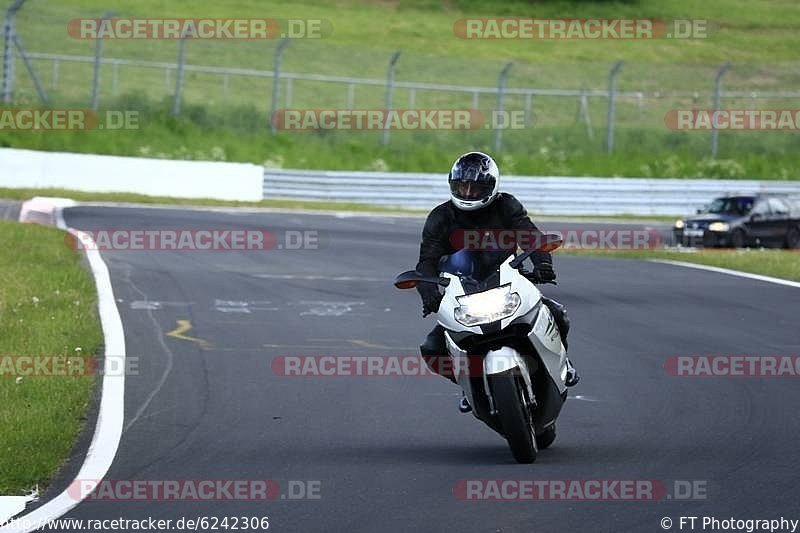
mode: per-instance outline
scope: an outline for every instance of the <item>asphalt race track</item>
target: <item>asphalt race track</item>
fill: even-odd
[[[584,378],[561,413],[557,442],[532,465],[515,464],[504,440],[470,416],[457,413],[458,389],[437,377],[282,377],[272,372],[271,359],[280,355],[411,354],[434,321],[421,319],[419,296],[392,288],[392,276],[415,265],[421,219],[78,206],[64,211],[67,225],[80,229],[249,229],[317,231],[319,248],[302,250],[183,252],[104,252],[125,328],[128,357],[138,359],[138,374],[127,376],[124,433],[108,480],[278,480],[285,495],[289,480],[319,481],[320,499],[253,501],[84,501],[65,516],[86,519],[269,516],[270,531],[566,531],[575,532],[662,531],[662,517],[690,516],[753,518],[800,518],[797,496],[800,387],[796,378],[693,378],[668,376],[663,367],[668,356],[698,354],[800,355],[797,315],[800,293],[794,288],[674,266],[637,261],[555,256],[559,285],[543,291],[567,305],[572,320],[571,353]],[[643,501],[465,501],[454,496],[454,484],[467,479],[614,480],[662,480],[671,492],[674,480],[696,481],[707,488],[706,499]],[[64,472],[45,500],[72,479]],[[192,329],[170,337],[181,321],[188,321]]]

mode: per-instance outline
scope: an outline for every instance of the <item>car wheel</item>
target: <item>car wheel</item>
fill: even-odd
[[[743,248],[745,245],[745,235],[744,231],[740,229],[736,229],[732,234],[731,239],[731,243],[734,248]]]
[[[800,248],[800,228],[794,227],[790,228],[786,236],[786,240],[785,242],[786,248],[793,249]]]

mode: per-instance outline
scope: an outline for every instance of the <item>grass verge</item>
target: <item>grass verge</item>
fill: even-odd
[[[101,343],[101,331],[96,313],[96,299],[93,278],[81,264],[81,257],[64,244],[64,232],[51,228],[0,221],[0,240],[5,250],[0,256],[0,495],[21,495],[36,487],[43,489],[68,456],[84,423],[95,380],[94,376],[20,376],[8,366],[15,356],[55,356],[92,355]]]
[[[227,207],[251,207],[306,210],[335,211],[414,213],[422,213],[422,210],[411,210],[349,202],[326,202],[304,201],[273,199],[254,202],[212,199],[213,198],[182,198],[144,195],[133,193],[120,193],[112,192],[98,193],[55,188],[0,188],[0,198],[15,200],[25,200],[37,196],[46,196],[65,197],[82,202],[109,202],[190,206]]]
[[[740,271],[796,281],[800,281],[800,251],[790,250],[756,249],[729,250],[701,250],[681,252],[665,250],[617,251],[589,251],[561,250],[556,253],[572,255],[630,259],[664,259],[688,262]]]

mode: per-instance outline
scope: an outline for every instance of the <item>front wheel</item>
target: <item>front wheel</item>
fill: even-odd
[[[539,449],[546,449],[552,445],[556,438],[556,428],[555,423],[549,427],[542,433],[536,436],[537,445]]]
[[[746,243],[745,241],[746,239],[745,233],[741,229],[737,229],[732,233],[731,240],[731,244],[733,248],[744,248]]]
[[[533,417],[526,401],[525,385],[521,377],[511,372],[491,376],[491,388],[501,427],[511,450],[514,459],[520,463],[533,463],[536,459],[538,450],[534,433]]]

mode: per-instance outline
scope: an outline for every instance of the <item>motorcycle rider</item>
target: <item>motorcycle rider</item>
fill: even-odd
[[[499,192],[499,170],[494,160],[486,154],[479,152],[469,152],[459,157],[453,165],[448,177],[451,193],[450,200],[437,206],[429,214],[423,228],[419,259],[416,270],[426,276],[438,276],[440,258],[458,251],[452,237],[462,230],[521,230],[518,234],[541,235],[540,231],[527,215],[527,211],[515,197],[507,193]],[[453,371],[435,363],[436,359],[447,353],[444,336],[444,328],[437,324],[420,347],[421,354],[431,370],[455,382]],[[537,251],[530,257],[535,267],[533,272],[523,273],[534,282],[554,282],[556,278],[550,252]],[[437,311],[443,295],[435,283],[418,283],[417,288],[422,299],[424,316]],[[564,306],[554,300],[543,297],[543,303],[548,306],[559,328],[565,349],[567,348],[567,334],[569,330],[569,320]],[[568,387],[576,385],[580,378],[575,368],[567,359],[568,373],[566,383]],[[469,412],[471,408],[464,396],[459,407],[462,412]]]

